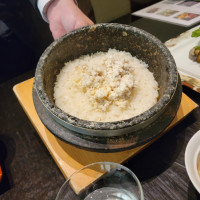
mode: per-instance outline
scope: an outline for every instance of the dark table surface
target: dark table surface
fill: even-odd
[[[55,199],[57,192],[65,180],[63,176],[33,127],[17,100],[12,90],[14,85],[34,76],[34,69],[26,73],[16,77],[0,85],[0,112],[1,110],[0,121],[1,126],[0,135],[0,161],[4,175],[2,183],[0,185],[0,200],[23,199],[34,199],[38,200],[43,199]],[[184,160],[184,155],[186,146],[191,137],[200,129],[200,108],[197,108],[175,127],[146,149],[136,156],[128,161],[124,165],[131,169],[138,177],[142,184],[144,192],[145,200],[195,200],[200,199],[200,196],[193,186],[186,172]],[[127,19],[121,19],[117,22],[124,23],[129,23],[132,21],[131,25],[141,28],[153,34],[164,42],[169,39],[176,36],[190,28],[183,27],[146,19],[138,18],[127,16]],[[183,87],[183,91],[200,106],[200,94],[195,92],[188,88]]]

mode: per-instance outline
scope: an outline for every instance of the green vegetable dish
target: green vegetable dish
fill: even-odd
[[[194,47],[190,50],[189,55],[190,59],[192,59],[192,60],[197,62],[200,63],[200,44],[198,44],[198,45]],[[200,28],[195,30],[192,32],[191,38],[192,37],[199,37],[200,35]]]

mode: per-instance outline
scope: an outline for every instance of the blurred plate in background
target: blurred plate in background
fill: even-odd
[[[183,85],[187,86],[194,90],[198,92],[200,92],[200,63],[194,61],[189,58],[189,51],[195,46],[199,45],[200,41],[200,37],[195,38],[191,36],[192,32],[200,27],[200,25],[197,26],[179,35],[178,37],[169,40],[164,44],[167,46],[174,58],[179,72],[180,74]]]

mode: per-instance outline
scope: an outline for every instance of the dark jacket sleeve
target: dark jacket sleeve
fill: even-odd
[[[30,2],[37,11],[38,11],[37,2],[37,0],[29,0]]]

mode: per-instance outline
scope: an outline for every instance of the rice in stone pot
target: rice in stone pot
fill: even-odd
[[[98,52],[94,54],[82,56],[78,59],[73,60],[66,63],[57,76],[57,78],[54,89],[54,97],[56,106],[63,110],[65,112],[80,119],[99,122],[107,122],[123,120],[131,118],[144,112],[156,104],[158,96],[158,84],[154,78],[153,73],[148,70],[148,65],[142,61],[133,56],[129,53],[124,51],[120,51],[113,49],[109,49],[108,52]]]

